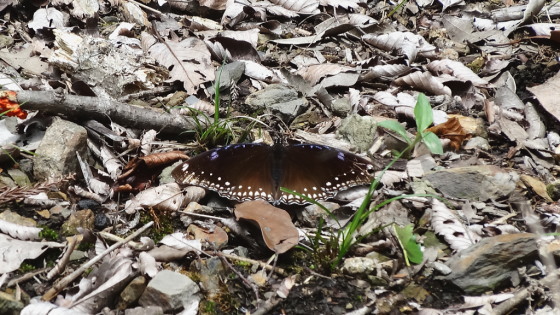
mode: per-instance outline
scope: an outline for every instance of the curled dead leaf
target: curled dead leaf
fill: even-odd
[[[228,236],[226,232],[222,228],[215,226],[211,229],[203,228],[193,224],[191,224],[187,229],[187,234],[193,238],[193,239],[198,240],[202,243],[210,244],[210,247],[214,249],[218,249],[222,247],[227,244],[228,240]]]
[[[449,145],[455,150],[459,150],[463,142],[463,141],[471,137],[471,135],[467,133],[461,125],[457,117],[454,117],[447,120],[447,122],[428,128],[428,130],[436,134],[441,138],[445,138],[451,141]]]
[[[299,236],[298,230],[293,224],[290,215],[285,210],[275,207],[264,201],[260,200],[255,200],[238,204],[235,208],[234,212],[237,220],[242,219],[248,220],[256,224],[260,229],[265,243],[267,247],[278,254],[286,252],[294,246],[298,244]]]
[[[124,168],[121,175],[117,179],[117,183],[129,184],[131,189],[141,190],[147,186],[146,182],[150,181],[154,176],[158,174],[160,170],[177,161],[190,158],[182,152],[178,151],[172,151],[170,152],[156,153],[141,157],[136,158],[130,161]],[[118,191],[125,191],[126,187],[120,187]]]

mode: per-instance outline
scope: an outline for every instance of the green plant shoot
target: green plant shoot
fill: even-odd
[[[423,260],[423,253],[420,246],[416,241],[416,237],[413,233],[413,226],[414,225],[410,224],[403,227],[397,225],[393,225],[394,230],[400,245],[402,249],[405,260],[407,266],[410,266],[410,262],[416,264],[420,264]]]
[[[440,140],[434,133],[426,130],[433,123],[433,116],[432,109],[427,98],[424,94],[420,94],[414,110],[417,129],[417,136],[413,139],[409,137],[406,130],[402,125],[395,121],[389,120],[378,123],[378,126],[392,130],[402,137],[407,143],[407,147],[396,155],[385,167],[377,177],[373,180],[365,197],[362,203],[346,226],[339,231],[337,236],[338,240],[336,257],[331,262],[330,266],[332,271],[338,266],[353,245],[367,235],[362,235],[356,239],[355,235],[358,230],[368,219],[370,214],[376,211],[382,207],[394,201],[414,196],[437,197],[429,194],[400,195],[370,206],[370,203],[374,192],[380,184],[380,180],[388,169],[405,154],[413,149],[418,144],[422,142],[435,154],[443,154],[443,149]],[[400,229],[401,235],[397,234],[405,255],[406,262],[418,263],[422,261],[422,252],[412,235],[412,226]],[[285,192],[295,194],[310,202],[317,204],[315,201],[308,198],[283,187],[279,188]],[[333,214],[327,211],[332,218]],[[316,241],[313,246],[318,246]]]

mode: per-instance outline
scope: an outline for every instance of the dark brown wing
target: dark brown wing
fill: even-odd
[[[232,200],[242,201],[261,199],[271,202],[275,201],[275,192],[271,169],[272,159],[272,150],[270,146],[263,144],[234,144],[204,152],[188,160],[173,170],[172,175],[179,185],[197,185],[215,191],[222,196]]]
[[[338,192],[354,186],[369,184],[372,179],[374,167],[370,161],[355,154],[339,150],[328,146],[308,144],[299,144],[285,147],[281,163],[282,169],[279,186],[284,187],[317,200],[325,200],[334,197]],[[301,204],[307,202],[297,196],[283,193],[278,200],[283,203],[294,203]]]

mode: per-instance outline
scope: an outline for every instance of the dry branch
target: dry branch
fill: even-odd
[[[196,129],[196,123],[192,118],[175,115],[149,108],[126,104],[112,100],[95,97],[71,95],[55,91],[17,91],[17,101],[24,110],[37,110],[45,113],[54,114],[60,114],[78,119],[93,119],[105,121],[108,119],[115,122],[129,127],[141,129],[153,129],[164,134],[178,135],[186,131]]]
[[[69,275],[59,281],[52,286],[42,297],[42,301],[49,301],[54,298],[57,294],[69,284],[82,274],[85,270],[91,267],[99,261],[104,257],[116,249],[122,246],[141,234],[154,224],[152,220],[126,238],[114,244],[98,255],[81,266]]]

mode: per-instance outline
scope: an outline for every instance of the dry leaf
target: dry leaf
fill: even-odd
[[[172,211],[170,212],[178,211],[182,205],[185,197],[181,194],[181,190],[178,184],[174,183],[170,183],[168,184],[162,185],[144,190],[139,193],[125,204],[125,211],[129,214],[135,213],[137,209],[144,207],[151,207],[163,211]]]
[[[63,244],[52,242],[41,242],[23,241],[11,238],[5,234],[0,234],[0,247],[2,250],[2,257],[0,260],[0,274],[11,272],[18,269],[23,261],[27,259],[34,259],[38,257],[49,248],[54,247],[63,247]]]
[[[315,0],[271,0],[269,1],[276,5],[265,6],[268,12],[275,15],[282,15],[288,17],[296,17],[300,14],[310,15],[320,13],[318,7],[319,3]]]
[[[290,215],[283,209],[277,208],[262,200],[255,200],[242,203],[237,205],[234,212],[237,219],[243,219],[251,221],[260,227],[264,241],[268,248],[280,254],[286,252],[294,246],[298,244],[299,238],[299,234],[297,229],[293,224]]]
[[[434,74],[440,76],[444,74],[451,76],[449,79],[454,79],[462,81],[471,81],[473,85],[478,86],[487,86],[488,82],[477,75],[469,68],[460,62],[447,59],[437,60],[431,62],[427,65],[427,69]]]
[[[223,229],[218,226],[213,226],[211,230],[197,226],[198,225],[191,224],[187,229],[187,234],[195,240],[199,240],[202,244],[210,244],[211,249],[218,249],[224,247],[228,242],[228,235]]]
[[[434,77],[428,72],[422,72],[418,71],[399,78],[394,81],[395,84],[402,86],[408,86],[412,88],[417,89],[428,92],[435,95],[452,95],[450,88],[446,86],[435,77]]]
[[[548,202],[552,202],[553,201],[547,192],[546,188],[546,184],[534,177],[528,175],[522,174],[520,177],[524,184],[528,186],[537,194],[543,198]]]
[[[320,64],[308,66],[301,69],[295,73],[298,74],[308,81],[313,85],[317,84],[323,77],[330,76],[338,74],[342,72],[350,71],[355,69],[337,64],[330,64],[326,63],[324,64]]]
[[[457,212],[450,209],[443,203],[437,199],[433,199],[432,204],[432,225],[436,233],[443,236],[452,249],[459,251],[469,247],[480,240],[480,236],[471,231],[462,223],[460,218],[455,213]]]
[[[466,132],[461,125],[457,117],[453,117],[449,119],[448,118],[447,122],[437,125],[427,129],[429,131],[433,132],[441,138],[445,138],[451,140],[449,144],[455,151],[459,150],[464,140],[468,139],[472,136]]]
[[[141,34],[144,47],[148,46],[148,53],[160,63],[170,69],[170,79],[182,81],[186,90],[190,94],[196,94],[201,84],[215,80],[215,73],[211,63],[210,52],[202,40],[192,37],[187,38],[181,41],[167,40],[163,43],[157,43],[149,45],[155,41],[152,36],[145,32]]]
[[[393,32],[390,33],[379,35],[368,34],[362,37],[365,42],[375,46],[386,51],[396,51],[398,54],[406,56],[409,62],[415,61],[417,55],[425,57],[435,57],[435,53],[436,47],[428,43],[422,36],[408,32]]]

